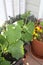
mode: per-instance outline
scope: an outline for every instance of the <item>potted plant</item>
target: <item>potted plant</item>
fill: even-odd
[[[9,65],[12,64],[13,65],[13,61],[15,65],[19,59],[20,60],[20,58],[23,58],[25,53],[24,53],[25,51],[24,51],[24,45],[25,45],[25,43],[27,43],[33,39],[33,30],[34,30],[34,23],[31,20],[27,21],[29,14],[28,12],[27,13],[20,16],[22,20],[19,20],[15,23],[15,20],[13,24],[11,23],[13,21],[9,20],[10,21],[9,24],[7,23],[7,25],[6,25],[6,22],[1,31],[1,34],[0,34],[0,65]],[[24,43],[24,42],[26,42]],[[14,20],[14,19],[13,20]]]
[[[18,62],[19,59],[24,57],[24,49],[23,45],[24,45],[23,41],[21,39],[21,28],[18,24],[16,25],[12,24],[8,24],[6,27],[6,30],[3,30],[0,35],[0,65],[10,65],[11,62],[12,64],[14,60],[15,64],[17,60]],[[9,63],[9,61],[10,61],[10,62]]]
[[[43,57],[43,21],[38,20],[36,18],[33,18],[33,20],[32,20],[32,17],[30,17],[28,18],[28,15],[27,18],[25,19],[27,23],[24,24],[24,26],[23,26],[23,30],[22,30],[22,40],[24,40],[26,44],[29,43],[30,40],[32,43],[31,43],[31,49],[33,53],[37,56],[41,58]],[[27,19],[28,19],[28,22],[27,22]],[[30,18],[30,20],[29,19]],[[33,23],[33,22],[35,22]],[[35,30],[33,31],[33,30]],[[35,21],[34,20],[35,20]],[[25,44],[24,44],[25,45]]]
[[[33,39],[31,47],[32,47],[32,51],[37,57],[42,58],[43,58],[43,20],[42,22],[40,21],[39,23],[39,21],[35,23],[35,27],[34,31],[33,36],[34,39]]]
[[[33,33],[33,31],[32,31],[35,28],[33,27],[34,26],[33,23],[29,22],[28,25],[25,24],[23,24],[23,20],[17,22],[17,24],[7,24],[6,29],[5,28],[2,31],[0,35],[0,65],[10,65],[11,62],[12,65],[14,64],[12,64],[14,60],[14,63],[17,63],[17,62],[19,59],[24,57],[24,45],[25,44],[24,41],[27,42],[32,39],[32,36],[31,33]],[[30,32],[28,31],[29,28]],[[24,34],[24,32],[26,33]],[[27,36],[29,34],[29,36]],[[27,37],[25,38],[25,36]],[[30,25],[30,26],[27,26]],[[32,30],[31,30],[32,27]],[[22,21],[22,23],[21,22]],[[27,34],[27,33],[29,33]],[[30,36],[30,38],[29,37]],[[31,26],[32,25],[32,26]],[[28,27],[28,28],[27,27]],[[10,61],[10,62],[9,62]]]
[[[25,53],[28,52],[27,47],[26,49],[27,46],[30,47],[30,43],[33,38],[33,34],[34,26],[34,22],[38,21],[37,20],[34,15],[31,15],[30,12],[26,12],[26,13],[20,16],[20,18],[23,20],[19,20],[18,23],[21,27],[22,29],[22,35],[21,39],[24,43],[24,49]]]

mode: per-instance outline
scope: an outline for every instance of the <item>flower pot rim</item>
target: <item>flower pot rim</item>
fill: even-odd
[[[35,39],[31,42],[36,41],[37,43],[37,41],[41,43],[43,43],[43,41],[40,41],[36,39]]]

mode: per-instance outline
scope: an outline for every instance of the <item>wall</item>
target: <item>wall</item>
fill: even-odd
[[[38,17],[43,19],[43,0],[41,0],[40,3],[39,15]]]
[[[36,15],[34,16],[38,18],[39,14],[40,2],[40,0],[27,0],[26,5],[27,3],[26,8],[26,10],[29,11],[30,10],[32,14]]]
[[[43,18],[43,0],[0,0],[0,25],[4,23],[5,20],[9,19],[9,16],[15,16],[19,14],[22,14],[26,11],[24,10],[28,11],[32,11],[30,12],[35,15],[35,17],[39,18]]]
[[[19,14],[23,14],[25,11],[25,0],[0,0],[0,26],[3,26],[1,25],[5,22],[4,21],[9,19],[9,16],[13,17],[14,16],[18,15]]]
[[[0,0],[0,19],[7,20],[5,19],[9,19],[9,16],[15,16],[19,14],[20,13],[21,14],[25,12],[25,0]]]

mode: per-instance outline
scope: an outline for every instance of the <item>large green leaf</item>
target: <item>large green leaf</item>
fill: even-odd
[[[22,33],[22,40],[26,41],[27,42],[32,40],[33,36],[34,24],[33,22],[30,22],[26,25],[24,25],[23,30],[24,33]]]
[[[21,58],[22,56],[23,58],[24,52],[23,44],[25,44],[20,40],[18,41],[14,44],[11,44],[8,48],[8,50],[12,55],[14,57],[17,59]]]
[[[21,28],[18,24],[16,25],[11,24],[9,25],[8,25],[6,30],[5,33],[7,39],[9,43],[13,43],[21,38]]]
[[[6,39],[4,38],[5,37],[0,34],[0,44],[4,45],[6,41]]]
[[[6,41],[5,37],[0,34],[0,46],[3,51],[4,51],[4,48],[7,48],[8,44],[7,39]]]
[[[24,21],[23,20],[19,20],[17,23],[22,27],[24,23]]]
[[[28,24],[26,25],[28,29],[28,31],[32,34],[33,34],[34,28],[34,22],[30,22],[32,21],[28,22]]]
[[[0,65],[10,65],[10,62],[5,60],[4,58],[0,57]]]
[[[22,34],[22,40],[26,41],[24,42],[30,42],[28,41],[32,40],[32,35],[28,32],[26,32]]]

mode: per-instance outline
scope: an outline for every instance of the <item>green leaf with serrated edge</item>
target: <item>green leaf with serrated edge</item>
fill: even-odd
[[[22,40],[26,41],[24,42],[30,42],[28,41],[32,40],[32,35],[28,32],[26,32],[22,34]]]
[[[29,22],[26,26],[25,24],[23,28],[24,33],[22,33],[22,40],[26,41],[27,42],[32,40],[33,36],[34,27],[34,23],[33,22]]]
[[[5,37],[0,34],[0,46],[2,51],[4,51],[4,48],[7,48],[8,44],[7,39],[6,41]]]
[[[7,26],[7,30],[5,32],[6,37],[9,43],[13,43],[21,38],[21,28],[18,24],[16,25],[11,24]]]
[[[33,34],[34,28],[34,23],[30,21],[30,23],[29,21],[27,25],[26,25],[28,29],[28,32],[29,30],[31,34]]]
[[[6,39],[4,38],[5,37],[0,34],[0,44],[4,45],[4,44],[6,41]]]
[[[11,44],[8,48],[8,52],[10,52],[14,58],[18,59],[23,57],[24,55],[24,50],[23,45],[24,43],[20,40],[16,42],[17,43]]]

